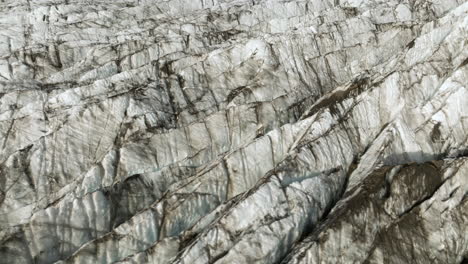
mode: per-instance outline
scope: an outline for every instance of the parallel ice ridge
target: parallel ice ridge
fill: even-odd
[[[468,260],[468,0],[290,0],[208,0],[120,0],[116,1],[52,0],[3,0],[0,9],[0,263],[408,263],[460,263]]]

